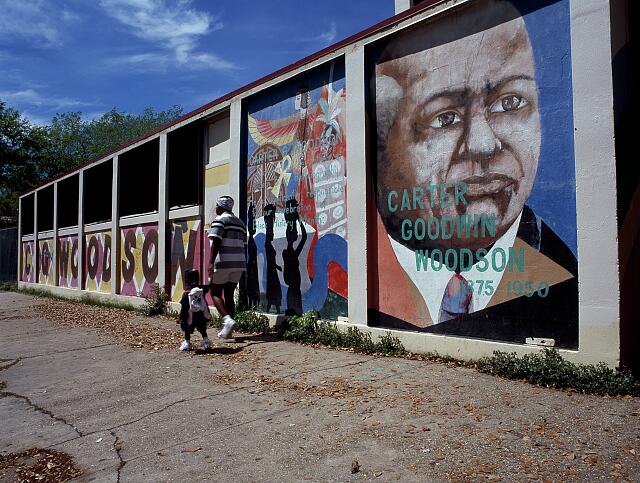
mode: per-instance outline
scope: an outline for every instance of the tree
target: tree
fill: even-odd
[[[115,108],[104,114],[98,119],[86,124],[86,135],[87,145],[90,152],[90,158],[110,151],[125,143],[134,139],[158,127],[168,123],[181,116],[183,111],[180,106],[175,105],[166,111],[157,112],[152,108],[147,108],[139,115],[135,115],[118,112]]]
[[[136,115],[120,112],[115,108],[104,114],[98,119],[90,121],[83,120],[81,111],[57,114],[53,117],[50,126],[34,126],[16,110],[8,107],[0,100],[0,216],[16,217],[19,194],[40,183],[72,168],[90,159],[109,152],[126,143],[181,116],[183,111],[181,107],[176,105],[165,111],[156,111],[152,108],[147,108],[140,115]]]
[[[16,217],[17,211],[17,199],[20,193],[37,183],[45,177],[52,175],[51,164],[45,161],[48,144],[47,128],[34,127],[14,109],[6,107],[5,103],[0,100],[0,216]]]

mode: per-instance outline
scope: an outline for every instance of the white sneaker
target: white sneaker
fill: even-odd
[[[202,344],[202,349],[206,351],[208,349],[211,347],[211,340],[207,337],[203,339]]]
[[[179,349],[181,351],[188,351],[192,350],[192,345],[190,341],[184,340]]]
[[[218,337],[221,339],[230,339],[232,335],[233,329],[234,324],[235,326],[235,320],[233,319],[229,316],[225,316],[222,330],[218,333]]]

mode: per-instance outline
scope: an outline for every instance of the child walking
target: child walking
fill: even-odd
[[[206,350],[211,346],[211,342],[207,335],[207,322],[212,319],[206,302],[204,298],[205,292],[201,286],[198,286],[199,278],[199,272],[196,270],[187,270],[184,275],[185,289],[180,301],[181,309],[178,322],[184,334],[184,340],[180,347],[179,351],[187,351],[192,349],[190,338],[196,329],[203,336],[202,349]]]

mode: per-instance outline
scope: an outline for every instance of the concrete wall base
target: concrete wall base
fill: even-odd
[[[413,353],[422,354],[436,354],[466,361],[471,361],[486,356],[491,356],[494,351],[513,352],[522,355],[541,351],[544,347],[524,344],[511,344],[479,339],[468,339],[451,336],[376,328],[361,324],[352,324],[347,317],[339,317],[335,323],[339,329],[345,331],[350,327],[356,326],[361,331],[370,333],[375,341],[389,332],[401,341],[406,350]],[[19,288],[31,288],[47,292],[67,299],[80,301],[84,299],[113,303],[125,307],[140,308],[144,306],[145,298],[109,294],[30,283],[19,282]],[[607,353],[597,354],[563,349],[559,349],[560,354],[567,360],[576,363],[596,364],[603,361],[608,367],[617,367],[619,363],[618,359],[610,358]],[[268,318],[270,327],[278,327],[287,319],[283,314],[258,313]],[[170,301],[169,306],[174,312],[179,312],[181,304]],[[218,314],[213,307],[211,309],[212,314]]]

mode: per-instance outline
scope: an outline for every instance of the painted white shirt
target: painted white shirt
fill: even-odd
[[[455,272],[450,270],[443,264],[441,269],[437,271],[431,270],[416,270],[416,256],[414,251],[402,245],[388,235],[396,257],[403,270],[420,292],[427,307],[434,324],[439,322],[440,307],[446,286]],[[466,280],[473,281],[474,288],[478,281],[492,280],[494,291],[499,285],[505,271],[496,271],[490,262],[487,269],[482,272],[477,269],[478,261],[470,270],[460,273]],[[510,227],[494,244],[485,257],[490,261],[495,250],[499,248],[507,252],[514,244],[522,214],[522,212]],[[495,291],[489,296],[484,290],[480,293],[474,289],[472,297],[469,313],[484,309],[489,303]]]

